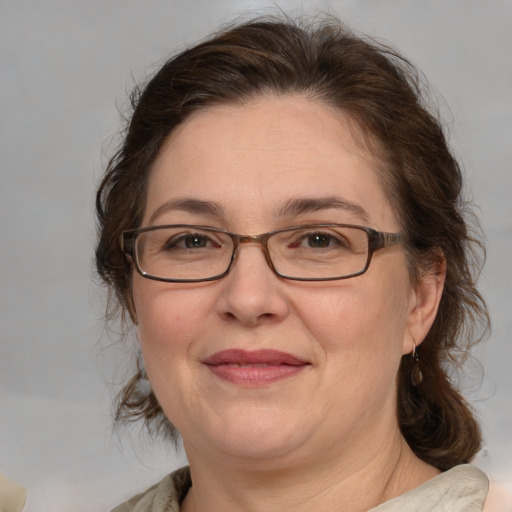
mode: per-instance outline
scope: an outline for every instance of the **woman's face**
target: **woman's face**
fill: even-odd
[[[133,292],[140,342],[149,379],[164,412],[182,434],[187,452],[265,460],[271,457],[307,457],[327,451],[359,449],[370,439],[396,431],[396,375],[401,357],[421,341],[429,328],[419,320],[420,299],[410,283],[403,248],[396,244],[375,253],[367,273],[352,279],[322,282],[300,282],[281,279],[272,272],[259,245],[243,244],[231,273],[218,281],[185,284],[151,281],[133,273]],[[346,116],[328,106],[298,97],[257,99],[243,106],[215,105],[195,113],[176,129],[160,153],[151,174],[143,225],[186,224],[211,226],[246,235],[253,235],[300,224],[345,223],[369,226],[380,231],[397,232],[398,223],[378,179],[379,166],[355,139]]]

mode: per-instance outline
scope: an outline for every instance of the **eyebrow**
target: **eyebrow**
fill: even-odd
[[[154,220],[165,213],[172,211],[179,210],[191,213],[200,214],[221,218],[224,218],[224,211],[222,207],[219,203],[190,198],[181,198],[166,202],[155,210],[150,217],[149,222],[151,225]]]
[[[359,205],[339,197],[331,196],[326,197],[306,197],[296,198],[288,200],[278,212],[278,216],[291,216],[315,212],[330,209],[340,209],[356,215],[366,222],[369,222],[369,216],[365,210]],[[166,202],[155,210],[150,217],[149,222],[150,225],[160,216],[168,212],[178,210],[196,214],[200,214],[218,218],[225,218],[224,210],[219,203],[191,198],[179,198]]]
[[[366,222],[369,222],[369,216],[362,206],[339,197],[333,196],[327,196],[329,197],[311,198],[300,198],[292,199],[286,202],[279,212],[279,214],[283,216],[288,215],[297,215],[329,209],[340,209],[356,215]]]

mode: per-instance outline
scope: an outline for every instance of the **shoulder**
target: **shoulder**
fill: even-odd
[[[370,512],[396,512],[408,510],[414,510],[418,512],[481,512],[488,492],[488,479],[484,473],[472,465],[464,464],[455,467],[430,480],[419,487],[403,494],[374,508]]]
[[[179,512],[180,504],[191,485],[190,473],[188,467],[184,467],[168,475],[158,483],[142,493],[136,495],[127,501],[113,509],[112,512]]]
[[[481,512],[488,490],[488,480],[485,474],[472,465],[467,464],[458,466],[430,480],[421,486],[376,507],[368,512],[399,512],[413,510],[417,512]],[[167,476],[157,484],[115,508],[111,512],[179,512],[180,504],[191,486],[189,467],[184,467]]]

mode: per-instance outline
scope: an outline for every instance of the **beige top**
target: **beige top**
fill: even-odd
[[[26,491],[22,486],[11,480],[1,473],[0,474],[0,512],[19,512],[23,509],[26,499]]]
[[[481,512],[484,504],[488,489],[488,479],[480,470],[471,465],[460,465],[430,480],[424,484],[414,489],[371,509],[370,512]],[[186,495],[191,485],[189,469],[185,467],[180,469],[169,475],[160,482],[143,493],[135,496],[123,504],[115,508],[112,512],[179,512],[180,504]]]

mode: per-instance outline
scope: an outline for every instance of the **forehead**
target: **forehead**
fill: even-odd
[[[196,112],[174,130],[159,154],[152,169],[148,190],[145,223],[162,204],[176,199],[190,198],[219,203],[228,216],[241,218],[250,217],[261,219],[277,215],[285,203],[293,199],[311,197],[338,197],[348,203],[360,205],[376,228],[384,228],[383,224],[394,224],[393,214],[378,178],[379,166],[371,154],[357,138],[358,129],[350,119],[340,111],[327,105],[300,97],[273,97],[256,99],[244,105],[215,105]]]

